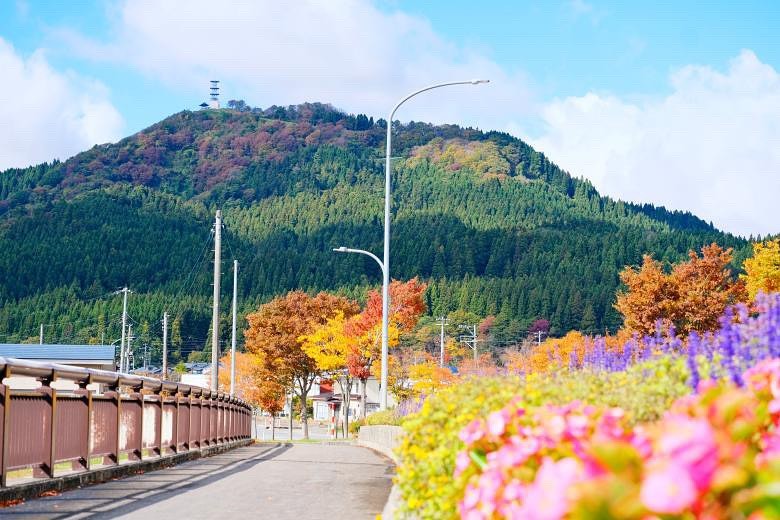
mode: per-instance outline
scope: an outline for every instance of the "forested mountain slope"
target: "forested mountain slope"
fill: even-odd
[[[292,288],[340,290],[358,297],[366,286],[380,284],[378,269],[369,258],[331,253],[331,248],[343,245],[381,252],[385,121],[347,115],[326,105],[308,104],[284,108],[182,112],[115,144],[99,145],[66,161],[0,172],[0,341],[18,341],[37,334],[39,323],[49,324],[45,335],[52,341],[114,340],[118,335],[119,297],[109,294],[125,284],[135,291],[129,308],[141,341],[155,343],[162,311],[167,309],[177,318],[174,343],[184,353],[204,347],[209,325],[211,229],[215,209],[221,208],[225,216],[224,291],[227,304],[232,258],[241,262],[240,293],[245,309]],[[712,240],[744,253],[746,241],[720,232],[691,214],[619,202],[600,196],[589,182],[572,177],[526,144],[508,134],[418,123],[394,126],[394,204],[392,272],[394,278],[421,277],[429,281],[429,307],[434,315],[461,307],[482,316],[493,314],[511,330],[520,331],[536,316],[550,319],[555,333],[578,327],[593,332],[620,325],[612,306],[620,268],[638,262],[645,251],[670,262]]]

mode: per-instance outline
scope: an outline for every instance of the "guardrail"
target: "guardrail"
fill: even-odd
[[[50,479],[63,473],[68,474],[195,450],[250,438],[252,408],[242,400],[195,386],[114,372],[0,357],[0,372],[3,378],[0,388],[0,486],[9,486],[9,474],[16,474],[14,480],[26,481],[32,478]],[[33,390],[10,389],[7,379],[13,376],[29,376],[41,382],[41,386]],[[76,387],[70,391],[57,390],[51,383],[55,381],[72,381]],[[86,388],[95,382],[106,389],[99,393]]]

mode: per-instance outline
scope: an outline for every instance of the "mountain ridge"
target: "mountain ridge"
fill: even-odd
[[[346,114],[321,103],[265,109],[182,111],[116,143],[99,145],[63,161],[0,172],[0,335],[12,336],[27,329],[25,313],[45,319],[51,316],[31,303],[40,294],[65,294],[70,287],[77,300],[127,284],[146,294],[160,294],[138,318],[148,322],[186,287],[187,274],[205,241],[215,208],[224,209],[227,243],[242,263],[241,297],[252,304],[293,288],[338,290],[354,296],[377,282],[376,267],[366,259],[332,254],[331,248],[343,245],[380,251],[385,121]],[[394,124],[394,170],[393,277],[406,278],[418,275],[430,282],[427,298],[432,314],[461,307],[482,316],[495,314],[518,329],[537,316],[551,319],[556,333],[585,324],[597,331],[620,324],[611,304],[620,268],[638,262],[645,251],[670,262],[712,241],[736,248],[738,256],[746,254],[746,241],[720,231],[690,213],[617,201],[600,195],[589,181],[571,176],[521,140],[500,132],[414,122]],[[88,311],[76,303],[63,314],[78,316],[108,317],[109,310]],[[199,333],[205,339],[206,314],[198,310]],[[207,268],[197,276],[201,286],[208,278]],[[95,330],[83,333],[94,339]]]

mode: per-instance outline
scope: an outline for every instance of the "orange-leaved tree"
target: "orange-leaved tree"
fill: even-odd
[[[348,299],[322,292],[313,297],[301,291],[294,291],[260,306],[258,311],[247,316],[249,327],[245,332],[246,350],[260,356],[262,368],[269,378],[284,388],[291,388],[300,398],[304,437],[308,439],[308,424],[306,410],[306,400],[313,384],[320,371],[315,360],[303,350],[300,338],[312,332],[316,327],[325,323],[339,312],[346,316],[351,316],[359,310],[356,303]]]
[[[748,295],[751,301],[754,299],[759,292],[780,292],[780,238],[763,242],[758,242],[753,244],[753,256],[745,260],[743,266],[746,273],[740,277],[745,282]]]
[[[260,360],[257,355],[250,353],[236,352],[236,358],[234,392],[235,396],[254,405],[258,405],[258,391],[262,381],[260,377]],[[226,393],[230,391],[231,363],[231,355],[229,352],[219,360],[224,368],[219,371],[219,390]]]
[[[365,418],[366,382],[371,373],[379,374],[381,369],[375,361],[381,358],[382,297],[380,292],[372,290],[368,295],[367,303],[364,311],[347,322],[346,332],[357,339],[356,348],[349,360],[349,369],[352,375],[360,381],[361,413]],[[401,333],[412,331],[418,320],[427,309],[424,298],[426,284],[421,282],[416,277],[406,282],[393,280],[389,286],[390,300],[388,336],[388,348],[396,347]],[[389,375],[390,370],[401,365],[388,360],[388,377],[397,380],[400,374]]]
[[[744,293],[743,283],[734,280],[729,267],[732,257],[732,249],[725,250],[714,243],[701,249],[701,256],[690,250],[688,262],[677,263],[667,275],[661,263],[645,254],[641,268],[626,267],[619,275],[626,289],[618,294],[615,307],[623,316],[625,329],[642,334],[653,334],[659,321],[664,328],[674,326],[678,333],[687,334],[694,330],[702,332],[716,329],[719,318],[727,306],[741,299]]]

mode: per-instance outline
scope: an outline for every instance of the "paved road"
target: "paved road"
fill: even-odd
[[[182,464],[175,467],[42,498],[0,510],[0,516],[11,519],[120,518],[152,520],[169,518],[187,520],[210,519],[258,519],[301,520],[319,518],[374,519],[381,511],[390,491],[393,466],[389,460],[365,448],[352,445],[331,443],[303,444],[287,444],[273,445],[264,444],[233,450],[227,453]]]

